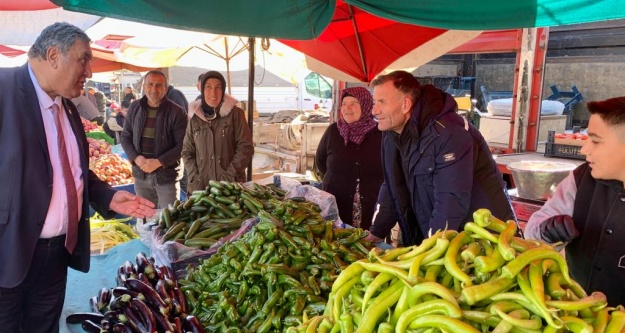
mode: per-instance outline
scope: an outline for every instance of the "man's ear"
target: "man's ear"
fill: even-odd
[[[403,114],[407,114],[411,113],[412,109],[412,103],[411,99],[407,96],[405,96],[402,100],[401,109]]]
[[[60,57],[60,53],[57,47],[53,46],[49,47],[46,53],[46,60],[50,65],[52,68],[56,69],[58,66],[59,59]]]

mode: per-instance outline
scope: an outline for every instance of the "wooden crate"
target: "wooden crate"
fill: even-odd
[[[267,143],[272,144],[276,144],[278,141],[281,134],[281,126],[284,124],[275,123],[271,124],[263,123],[254,123],[253,128],[253,140],[254,144],[263,144]]]

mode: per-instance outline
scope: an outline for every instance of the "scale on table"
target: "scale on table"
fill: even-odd
[[[576,168],[575,164],[550,161],[519,161],[506,165],[511,172],[516,188],[509,191],[512,205],[518,220],[521,225],[529,220],[532,214],[537,211],[543,206],[547,199],[551,197],[560,182],[568,176],[571,171]]]
[[[513,209],[517,218],[519,225],[523,228],[528,221],[532,214],[537,211],[543,206],[546,201],[545,200],[529,199],[518,196],[517,189],[509,189],[508,191]]]

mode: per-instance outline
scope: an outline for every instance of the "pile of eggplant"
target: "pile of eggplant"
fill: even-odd
[[[120,333],[143,333],[164,332],[177,333],[190,332],[195,333],[204,332],[204,328],[195,316],[188,315],[186,301],[178,285],[173,273],[169,267],[156,265],[153,258],[148,258],[145,253],[141,252],[135,256],[135,263],[128,261],[124,262],[118,269],[117,282],[117,288],[102,288],[98,294],[90,299],[90,305],[92,312],[76,313],[69,315],[66,319],[67,324],[80,324],[85,332],[103,333],[111,332]]]

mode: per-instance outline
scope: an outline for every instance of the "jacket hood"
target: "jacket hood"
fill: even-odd
[[[225,117],[229,115],[232,111],[238,102],[235,98],[229,95],[224,95],[223,100],[220,106],[217,111],[219,117]],[[190,110],[201,119],[205,121],[208,121],[204,115],[202,107],[202,101],[197,99],[190,104]]]
[[[457,112],[457,103],[451,95],[439,89],[432,85],[425,85],[420,87],[420,96],[416,104],[413,109],[411,116],[410,123],[417,126],[416,127],[419,133],[432,122],[448,113]]]
[[[225,79],[222,74],[216,71],[209,71],[204,73],[201,80],[200,89],[201,97],[200,101],[204,110],[210,110],[210,114],[214,108],[209,106],[205,101],[204,90],[206,83],[209,79],[216,79],[220,81],[221,87],[222,99],[219,103],[215,109],[219,109],[223,103],[226,95],[225,91],[226,87],[226,83]]]

